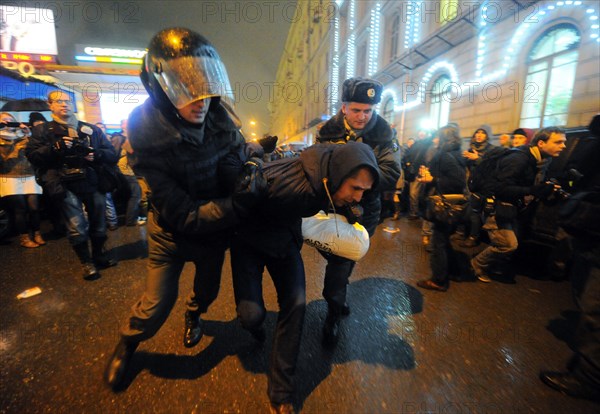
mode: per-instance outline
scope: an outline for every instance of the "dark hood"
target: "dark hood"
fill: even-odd
[[[161,152],[181,142],[185,135],[194,135],[200,132],[199,128],[190,126],[187,122],[177,119],[168,119],[149,99],[133,110],[129,118],[128,126],[129,140],[134,151],[146,151]],[[204,133],[215,131],[233,131],[239,129],[239,125],[231,119],[226,108],[219,101],[213,106],[212,101],[204,124]]]
[[[479,126],[473,133],[470,144],[472,148],[479,149],[487,146],[489,143],[492,137],[492,130],[490,126],[486,124],[482,124],[484,125]],[[478,130],[482,130],[484,131],[486,135],[486,139],[481,143],[477,143],[475,140],[475,135]]]
[[[345,178],[359,166],[367,166],[372,170],[375,180],[373,188],[377,186],[379,179],[379,170],[377,162],[372,149],[366,144],[355,142],[349,142],[346,144],[316,144],[303,151],[300,155],[304,171],[310,182],[312,187],[318,192],[324,191],[324,186],[323,179],[327,178],[328,188],[331,194],[334,194],[339,188]]]

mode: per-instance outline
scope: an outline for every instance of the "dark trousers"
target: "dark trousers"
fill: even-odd
[[[343,307],[346,303],[347,286],[354,267],[356,262],[348,259],[325,253],[321,253],[327,260],[324,281],[323,296],[328,304],[328,307],[330,311],[339,315]]]
[[[278,296],[279,311],[268,372],[268,395],[273,404],[292,402],[294,390],[294,376],[300,344],[306,306],[305,287],[305,273],[299,247],[293,242],[288,243],[287,251],[279,257],[273,257],[237,239],[231,245],[231,261],[237,314],[244,329],[254,330],[260,328],[266,316],[266,312],[262,292],[262,277],[265,266],[272,278]]]
[[[176,236],[162,229],[157,223],[154,215],[150,213],[148,223],[148,273],[146,279],[146,288],[141,298],[134,304],[129,318],[121,330],[122,337],[128,341],[142,341],[153,337],[166,320],[176,301],[178,294],[180,276],[186,262],[193,262],[195,266],[195,273],[193,290],[188,297],[186,303],[188,311],[202,313],[206,312],[209,306],[216,298],[219,292],[222,267],[227,246],[224,242],[204,243],[196,242]]]
[[[572,279],[574,283],[580,282],[583,289],[577,296],[578,302],[581,312],[580,318],[576,333],[576,357],[572,366],[574,374],[589,384],[600,389],[600,248],[597,243],[587,243],[574,240],[574,262],[572,270]]]
[[[433,228],[433,233],[431,237],[432,249],[430,256],[430,264],[432,275],[432,280],[439,285],[445,286],[448,284],[450,271],[455,269],[450,265],[455,256],[450,241],[450,236],[454,228],[455,227],[439,223],[434,223]]]

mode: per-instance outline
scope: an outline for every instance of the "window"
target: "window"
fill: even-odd
[[[456,19],[458,12],[459,6],[457,0],[440,0],[440,19],[441,25],[443,25]]]
[[[385,120],[390,124],[394,124],[394,99],[390,97],[390,98],[386,100],[383,106],[383,110],[382,115]]]
[[[436,79],[430,92],[431,96],[430,114],[430,118],[433,128],[437,129],[447,124],[449,119],[450,101],[449,95],[450,93],[450,85],[451,81],[448,75],[442,75]]]
[[[528,71],[522,97],[523,101],[519,126],[527,128],[537,128],[558,125],[566,125],[575,77],[580,39],[580,34],[574,26],[569,24],[564,24],[551,28],[537,39],[528,56]]]
[[[390,48],[389,61],[391,62],[397,58],[399,50],[400,30],[400,16],[397,12],[392,19],[390,37],[391,41],[390,42]]]

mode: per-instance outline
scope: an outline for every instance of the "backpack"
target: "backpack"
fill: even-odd
[[[494,147],[482,157],[481,162],[472,169],[468,181],[468,187],[471,193],[475,193],[486,196],[492,196],[496,193],[497,189],[500,184],[498,180],[499,165],[504,157],[517,151],[523,151],[517,148]]]

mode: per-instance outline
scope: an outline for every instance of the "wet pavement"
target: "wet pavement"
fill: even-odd
[[[327,310],[321,292],[325,262],[313,248],[303,247],[307,276],[307,314],[297,373],[299,402],[303,413],[600,413],[600,405],[564,396],[543,385],[537,377],[540,369],[563,370],[572,352],[568,345],[577,320],[568,282],[556,282],[517,275],[517,284],[468,282],[452,283],[447,293],[423,291],[415,287],[416,281],[429,275],[428,254],[421,248],[419,224],[402,219],[394,223],[401,231],[388,234],[379,226],[368,255],[357,265],[349,289],[350,314],[343,322],[339,346],[331,352],[321,347],[321,327]],[[39,249],[20,248],[15,237],[0,244],[0,413],[268,413],[265,376],[278,303],[269,276],[265,277],[265,302],[268,310],[266,346],[257,345],[236,321],[229,263],[224,271],[221,293],[205,317],[206,334],[199,345],[191,350],[182,346],[184,299],[192,284],[193,267],[187,264],[180,280],[180,297],[168,321],[154,338],[141,344],[133,360],[127,388],[121,393],[110,392],[102,382],[103,369],[118,339],[118,328],[143,290],[145,278],[145,227],[122,227],[110,233],[109,248],[120,261],[119,266],[103,271],[100,279],[90,282],[82,280],[78,263],[65,238],[55,239]],[[15,299],[19,292],[38,285],[43,293],[27,299]]]

